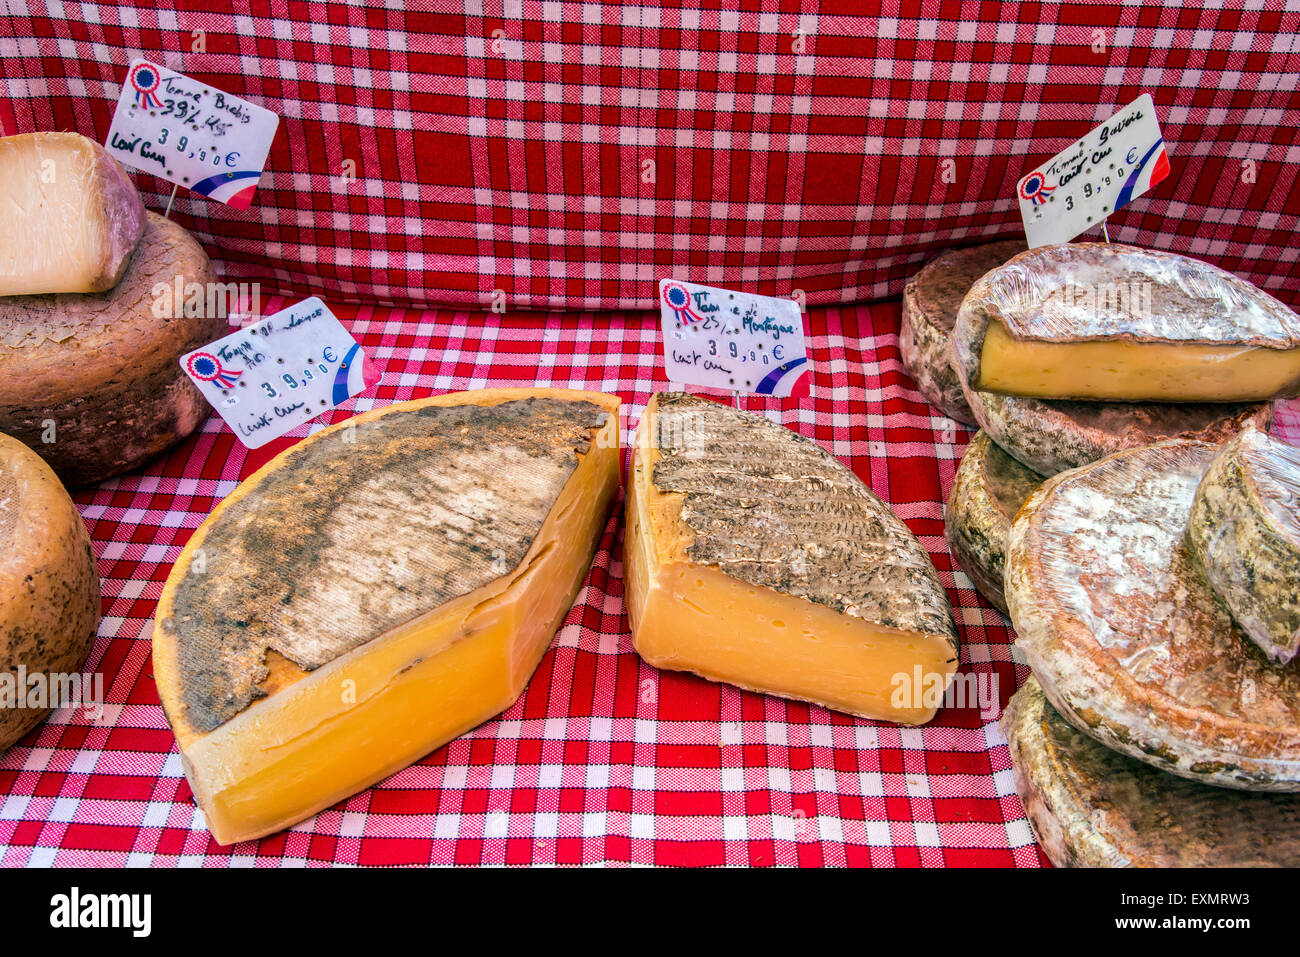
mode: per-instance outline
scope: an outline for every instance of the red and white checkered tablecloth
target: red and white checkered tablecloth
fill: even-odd
[[[862,720],[648,666],[632,651],[623,602],[621,506],[611,518],[585,588],[523,696],[509,711],[380,784],[277,836],[224,849],[211,841],[196,810],[152,681],[149,627],[162,584],[189,535],[238,482],[308,429],[249,453],[214,413],[197,435],[141,472],[74,493],[99,558],[105,616],[86,670],[104,674],[106,709],[98,723],[73,708],[61,711],[0,758],[0,865],[586,864],[1042,865],[1012,782],[1006,748],[995,724],[973,708],[947,708],[926,728],[907,728]],[[902,370],[897,347],[898,304],[813,309],[809,345],[816,372],[814,396],[801,400],[741,400],[814,440],[847,464],[903,518],[926,546],[949,593],[963,637],[962,669],[996,674],[1004,703],[1028,672],[1012,662],[1008,622],[983,601],[949,555],[942,533],[942,506],[970,432],[931,410]],[[326,419],[432,393],[499,385],[544,385],[612,391],[626,402],[625,444],[651,392],[666,388],[654,313],[535,315],[523,319],[480,313],[337,307],[341,318],[384,372],[380,385]],[[1279,414],[1280,432],[1300,443],[1300,402]]]
[[[104,139],[129,59],[142,54],[274,110],[283,119],[253,208],[242,212],[182,192],[174,214],[202,240],[227,279],[257,279],[292,295],[321,294],[332,301],[548,309],[650,309],[662,275],[785,296],[801,288],[811,304],[865,301],[899,295],[904,277],[941,248],[1019,232],[1018,177],[1146,91],[1154,97],[1173,168],[1171,178],[1112,218],[1112,239],[1205,257],[1296,304],[1300,296],[1300,39],[1300,10],[1279,0],[1192,0],[1186,3],[855,2],[851,0],[784,0],[735,6],[707,0],[680,8],[567,0],[375,3],[185,0],[171,10],[113,2],[10,1],[0,30],[0,128],[7,133],[61,129]],[[162,208],[172,186],[138,174],[148,206]]]

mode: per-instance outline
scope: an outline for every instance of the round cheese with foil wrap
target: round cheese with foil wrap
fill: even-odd
[[[1119,453],[1049,479],[1026,501],[1011,528],[1005,590],[1018,645],[1054,707],[1071,724],[1106,745],[1171,773],[1207,784],[1246,790],[1300,791],[1300,668],[1278,669],[1241,630],[1207,584],[1187,546],[1185,534],[1196,490],[1219,450],[1207,443],[1173,441]]]

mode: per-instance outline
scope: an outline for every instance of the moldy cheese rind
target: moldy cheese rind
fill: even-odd
[[[1188,544],[1210,584],[1247,635],[1273,660],[1286,665],[1300,649],[1300,449],[1269,438],[1266,433],[1251,428],[1225,444],[1207,471],[1196,492],[1187,528]]]

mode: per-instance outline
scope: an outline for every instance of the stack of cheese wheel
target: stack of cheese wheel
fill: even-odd
[[[1227,273],[1183,257],[1112,245],[1080,244],[1025,252],[977,280],[962,302],[951,340],[952,363],[982,431],[969,452],[985,464],[996,446],[1043,479],[1013,515],[1003,553],[1005,605],[1034,678],[1016,695],[1004,719],[1020,795],[1045,852],[1057,864],[1300,864],[1300,670],[1288,664],[1300,642],[1297,573],[1300,563],[1300,474],[1294,450],[1266,438],[1272,400],[1300,391],[1300,318],[1272,297]],[[981,487],[965,478],[956,494],[974,501]]]
[[[986,599],[1004,613],[1005,544],[1012,520],[1031,491],[1047,477],[1118,451],[1174,438],[1220,443],[1250,423],[1266,430],[1272,421],[1272,397],[1296,387],[1297,373],[1275,385],[1241,393],[1214,389],[1215,359],[1207,355],[1209,385],[1195,393],[1170,370],[1144,383],[1148,364],[1160,365],[1160,351],[1131,353],[1138,343],[1215,353],[1231,366],[1233,346],[1202,345],[1193,327],[1209,304],[1200,300],[1200,289],[1213,289],[1222,313],[1253,300],[1266,315],[1290,314],[1280,303],[1228,274],[1193,260],[1111,244],[1079,244],[1026,251],[1022,240],[1004,240],[945,253],[924,267],[905,289],[900,344],[904,364],[928,400],[948,416],[981,429],[963,457],[945,509],[945,533],[954,557]],[[1006,365],[1007,340],[1011,340],[1010,363],[999,379],[979,374],[988,328],[994,328],[991,352]],[[1288,334],[1263,343],[1246,329],[1236,334],[1259,346],[1273,346],[1284,368],[1294,371],[1293,357],[1286,357]],[[1091,378],[1087,370],[1112,368],[1127,362],[1128,384]],[[1004,314],[1023,318],[1030,328],[1013,340]],[[1050,347],[1061,343],[1079,347],[1078,355],[1053,354]]]
[[[0,207],[9,242],[0,245],[0,430],[30,446],[70,485],[96,482],[133,469],[187,437],[208,414],[209,408],[177,362],[181,355],[226,333],[223,304],[214,301],[222,290],[204,250],[181,226],[145,210],[135,188],[121,167],[100,145],[75,133],[32,133],[0,139]]]

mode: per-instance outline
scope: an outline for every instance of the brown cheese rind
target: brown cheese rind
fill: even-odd
[[[1193,501],[1187,533],[1188,545],[1210,584],[1242,629],[1269,658],[1286,665],[1300,649],[1300,450],[1269,438],[1264,432],[1250,429],[1224,445],[1201,481]]]
[[[1012,525],[1006,579],[1007,600],[1018,643],[1050,701],[1069,722],[1104,744],[1177,775],[1209,784],[1248,790],[1300,791],[1300,669],[1277,669],[1240,630],[1203,579],[1186,546],[1184,535],[1195,491],[1218,449],[1205,443],[1171,442],[1117,453],[1092,465],[1051,477],[1028,500]]]
[[[1046,476],[1085,465],[1116,452],[1174,438],[1220,444],[1250,423],[1267,431],[1274,415],[1272,402],[1228,404],[1202,403],[1117,403],[1035,399],[966,389],[966,395],[977,422],[998,445],[1028,467]]]
[[[928,402],[950,417],[965,424],[974,424],[975,419],[962,393],[961,383],[951,363],[948,342],[960,304],[973,283],[984,274],[1025,249],[1024,240],[1012,239],[947,251],[928,263],[904,288],[900,334],[900,352],[904,367]]]
[[[155,315],[155,285],[161,283],[174,290],[178,275],[183,287],[196,282],[207,291],[218,279],[203,249],[181,226],[150,212],[147,231],[121,282],[106,293],[29,296],[0,299],[0,430],[16,437],[40,454],[68,485],[96,482],[135,468],[188,436],[212,411],[177,363],[181,355],[228,333],[228,320],[216,311],[199,316]]]
[[[1004,614],[1007,610],[1004,592],[1005,552],[1011,524],[1018,510],[1045,477],[1025,467],[994,444],[983,430],[972,438],[960,463],[944,512],[945,536],[957,562],[983,596]]]
[[[1054,865],[1064,867],[1300,867],[1300,797],[1280,794],[1249,794],[1201,785],[1164,773],[1103,746],[1075,729],[1053,710],[1032,676],[1011,700],[1000,722],[1008,744],[1016,787],[1041,848]]]
[[[254,476],[255,492],[237,499],[203,534],[200,559],[192,560],[176,587],[170,615],[159,626],[176,640],[185,725],[202,732],[213,731],[263,695],[269,651],[310,672],[378,636],[509,574],[523,560],[556,500],[609,413],[591,402],[532,398],[491,405],[421,405],[318,434],[292,449],[276,468]]]
[[[1078,243],[1039,247],[1021,254],[978,280],[963,301],[952,336],[953,362],[965,385],[978,387],[981,355],[989,322],[1000,322],[1013,338],[1060,343],[1108,340],[1196,344],[1245,345],[1286,350],[1300,347],[1300,317],[1268,293],[1213,265],[1176,254],[1118,244]],[[1150,303],[1121,299],[1100,310],[1070,302],[1066,292],[1079,288],[1128,288],[1133,282],[1151,290]]]
[[[661,493],[682,493],[681,519],[695,535],[685,551],[690,561],[718,567],[732,578],[821,604],[837,612],[897,629],[944,637],[956,656],[959,640],[948,599],[927,552],[905,524],[846,467],[813,442],[758,415],[740,411],[689,394],[665,392],[659,396],[654,443],[661,453],[654,466],[653,483]]]
[[[70,675],[79,672],[90,652],[100,619],[100,583],[88,533],[72,501],[48,465],[16,439],[0,434],[0,673],[7,673],[15,694],[20,665],[27,675]],[[18,707],[18,701],[0,701],[0,753],[39,723],[51,708]]]

